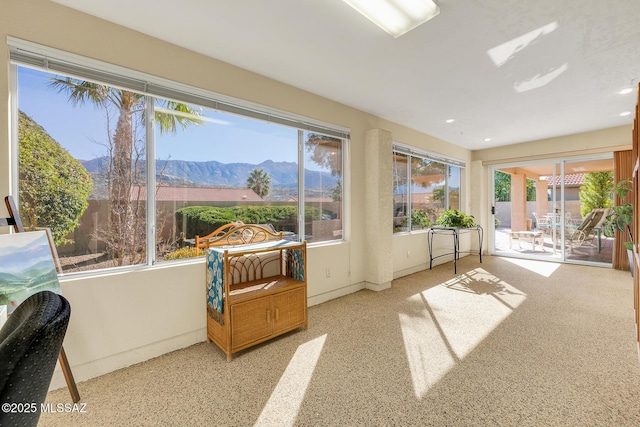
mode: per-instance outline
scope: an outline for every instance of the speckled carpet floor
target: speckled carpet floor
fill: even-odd
[[[475,256],[460,259],[456,276],[450,263],[395,280],[391,289],[379,292],[365,290],[309,308],[309,330],[289,334],[235,355],[231,363],[214,344],[202,343],[78,384],[86,413],[43,413],[39,426],[474,426],[640,426],[640,370],[633,317],[632,282],[629,272],[601,268],[509,259],[487,256],[481,265]],[[71,402],[67,389],[49,392],[47,403]]]

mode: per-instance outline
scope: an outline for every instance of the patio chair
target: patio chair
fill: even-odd
[[[537,213],[533,211],[533,215],[536,221],[536,228],[537,228],[545,234],[550,234],[550,230],[552,225],[548,217],[548,216],[539,217]]]
[[[586,214],[581,224],[577,226],[574,230],[569,231],[566,243],[572,253],[577,248],[585,244],[592,244],[594,230],[603,224],[607,216],[611,213],[611,208],[597,208]]]

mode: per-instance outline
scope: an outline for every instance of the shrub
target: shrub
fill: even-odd
[[[175,213],[176,228],[179,233],[183,233],[186,238],[192,238],[197,235],[202,236],[206,235],[223,225],[236,221],[235,214],[231,208],[223,208],[208,206],[192,206],[178,209]],[[187,226],[183,229],[183,225]]]
[[[195,247],[184,247],[164,255],[164,260],[173,260],[190,258],[197,257],[205,255],[205,251]]]
[[[418,209],[414,209],[411,213],[411,225],[413,229],[420,228],[425,228],[430,227],[431,223],[426,212]]]
[[[297,206],[243,206],[225,207],[203,206],[191,206],[176,210],[175,219],[177,233],[184,233],[185,238],[192,238],[196,236],[205,236],[221,226],[233,222],[240,221],[247,224],[272,224],[277,231],[297,231]],[[321,220],[321,209],[306,206],[305,211],[305,221]],[[182,228],[186,223],[186,229]]]
[[[20,209],[26,229],[34,229],[38,227],[50,227],[56,246],[65,243],[65,236],[76,228],[88,204],[87,200],[93,187],[91,176],[81,162],[74,158],[39,125],[23,113],[19,112],[18,124],[20,185]]]

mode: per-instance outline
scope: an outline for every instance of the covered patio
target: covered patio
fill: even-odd
[[[618,269],[628,269],[628,260],[622,243],[624,236],[607,237],[603,235],[601,227],[609,211],[599,212],[600,217],[595,220],[589,221],[597,212],[588,213],[593,209],[584,209],[580,196],[583,187],[585,174],[611,171],[614,183],[623,178],[631,175],[630,162],[630,151],[621,151],[608,158],[580,160],[571,160],[496,168],[496,170],[510,175],[510,201],[495,201],[495,225],[494,244],[496,252],[505,255],[516,254],[520,256],[610,265]],[[614,200],[611,205],[592,207],[605,208],[619,204],[620,200]],[[575,230],[585,230],[582,234]]]

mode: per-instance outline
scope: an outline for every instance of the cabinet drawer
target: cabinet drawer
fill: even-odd
[[[249,301],[232,305],[231,308],[231,327],[232,349],[238,348],[257,340],[265,338],[271,335],[272,331],[271,318],[272,318],[270,297],[262,297]]]

